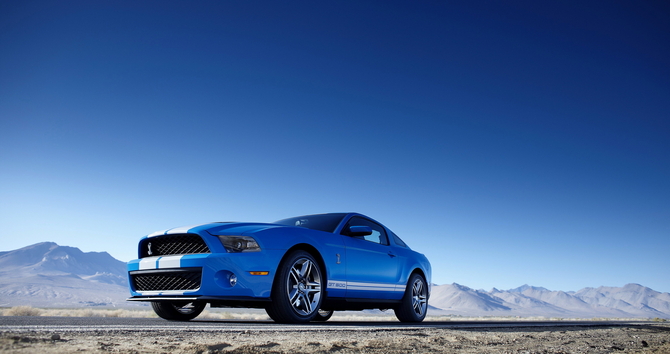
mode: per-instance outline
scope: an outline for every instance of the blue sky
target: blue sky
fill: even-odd
[[[349,211],[362,212],[386,224],[413,248],[427,255],[433,264],[435,284],[458,283],[475,288],[513,288],[526,283],[555,290],[576,290],[589,286],[621,286],[632,282],[670,293],[670,120],[670,6],[661,2],[464,2],[242,2],[7,1],[0,4],[0,215],[2,250],[11,250],[47,240],[89,251],[107,251],[123,262],[134,258],[139,237],[160,229],[214,221],[269,221],[302,214]]]

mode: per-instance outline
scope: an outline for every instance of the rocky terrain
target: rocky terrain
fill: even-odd
[[[650,324],[604,326],[488,328],[440,329],[435,328],[334,331],[326,327],[318,330],[306,331],[301,330],[224,332],[191,330],[177,332],[157,330],[78,332],[63,332],[59,333],[33,331],[0,333],[0,351],[8,353],[61,353],[84,352],[145,353],[348,353],[408,353],[412,352],[479,353],[670,353],[670,324]]]

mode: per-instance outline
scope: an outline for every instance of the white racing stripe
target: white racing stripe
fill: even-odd
[[[393,284],[378,283],[356,282],[347,282],[347,290],[357,290],[380,291],[395,291],[395,285]]]
[[[174,256],[160,257],[158,261],[158,269],[171,268],[179,268],[181,264],[181,260],[183,256],[183,255],[179,256]]]
[[[166,234],[175,234],[188,233],[189,230],[196,227],[204,225],[207,225],[205,224],[197,224],[195,225],[187,226],[170,229],[166,231]]]
[[[155,257],[140,260],[140,270],[152,270],[159,269],[180,268],[181,262],[183,255],[179,256]],[[185,291],[180,291],[174,290],[176,291],[136,291],[143,296],[157,296],[180,295],[184,295]],[[199,289],[188,290],[191,291],[196,291]]]
[[[205,225],[207,224],[195,224],[197,225],[186,226],[169,229],[164,230],[155,232],[148,235],[146,236],[148,237],[152,237],[171,234],[187,233],[190,229],[200,226]]]
[[[158,231],[150,234],[146,237],[153,237],[163,235],[170,229],[166,229],[167,230]]]
[[[139,265],[139,270],[152,270],[156,269],[177,268],[181,268],[181,260],[183,255],[178,256],[154,257],[144,258],[140,260]]]
[[[328,280],[327,287],[329,289],[346,289],[347,283],[344,281],[340,281],[330,280],[329,282]]]
[[[383,283],[354,282],[340,281],[332,280],[328,281],[327,288],[332,289],[360,290],[375,291],[387,291],[396,292],[394,291],[405,292],[405,285],[399,285]]]
[[[157,269],[157,262],[160,257],[150,257],[148,258],[144,258],[140,260],[139,265],[139,270],[144,270]]]

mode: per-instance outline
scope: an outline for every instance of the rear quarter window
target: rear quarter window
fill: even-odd
[[[391,232],[391,234],[393,238],[395,244],[402,247],[409,248],[405,242],[398,236],[395,233]]]

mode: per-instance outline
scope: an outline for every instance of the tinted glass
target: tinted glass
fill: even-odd
[[[408,248],[408,247],[395,233],[391,232],[391,234],[394,240],[394,243],[399,246]]]
[[[283,225],[304,227],[310,229],[328,232],[334,232],[337,227],[346,213],[332,213],[330,214],[325,214],[309,215],[284,219],[276,221],[273,223]]]
[[[351,226],[369,226],[372,230],[372,234],[364,236],[350,236],[372,242],[377,243],[384,245],[388,245],[386,233],[381,225],[375,223],[369,220],[358,217],[353,217],[347,224],[341,233],[348,236],[348,228]]]

